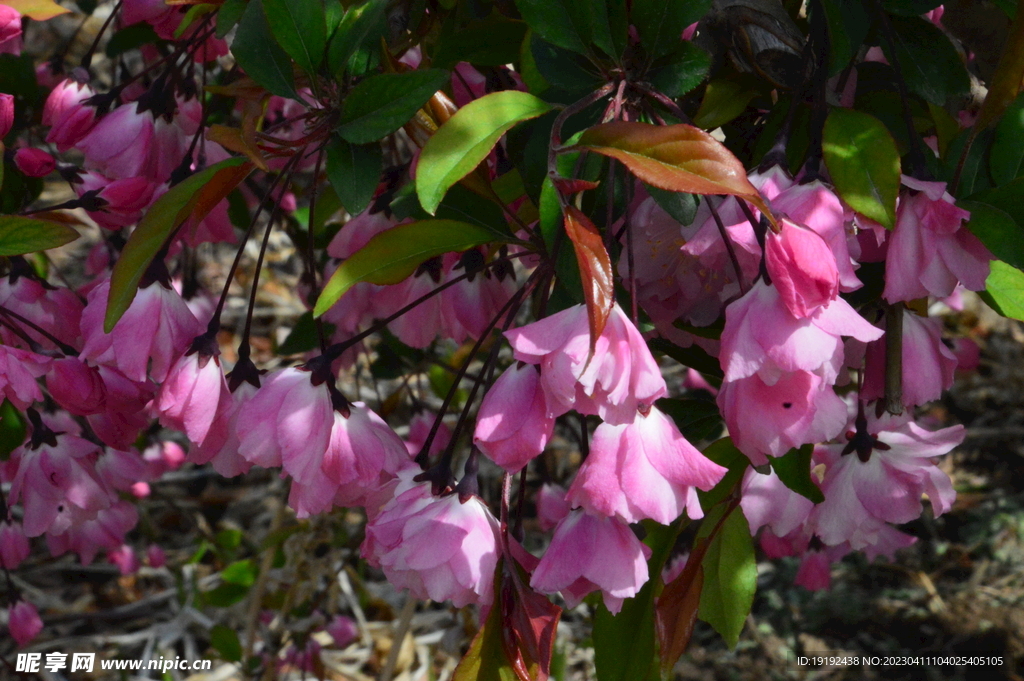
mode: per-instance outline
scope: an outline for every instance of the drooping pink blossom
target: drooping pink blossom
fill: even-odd
[[[215,420],[228,409],[231,398],[221,366],[216,341],[212,336],[202,335],[194,340],[190,349],[174,365],[168,373],[155,398],[153,408],[163,425],[184,432],[191,442],[199,444],[205,441]]]
[[[7,136],[13,126],[15,113],[14,96],[6,93],[0,93],[0,139]]]
[[[0,393],[20,410],[24,410],[34,402],[42,400],[42,392],[36,379],[46,374],[50,366],[51,358],[32,352],[0,344]]]
[[[554,483],[544,483],[537,492],[535,499],[535,503],[537,510],[538,523],[542,531],[546,532],[554,528],[570,511],[571,507],[566,498],[566,489]]]
[[[47,387],[50,394],[59,405],[73,414],[83,416],[99,413],[104,410],[106,401],[106,387],[99,370],[90,366],[77,357],[66,357],[53,361],[47,377]]]
[[[681,434],[673,421],[654,406],[648,412],[638,411],[633,423],[617,425],[603,423],[594,431],[588,456],[581,466],[567,494],[567,500],[574,506],[581,506],[592,513],[618,517],[629,524],[648,518],[663,524],[671,524],[685,509],[690,519],[704,517],[694,489],[711,490],[727,470],[708,459],[691,445]]]
[[[9,570],[15,570],[30,554],[30,545],[20,522],[9,520],[0,521],[0,567]]]
[[[548,415],[556,417],[573,408],[582,413],[597,413],[606,421],[613,424],[632,423],[638,406],[648,406],[668,392],[659,368],[640,333],[617,304],[613,308],[603,332],[596,342],[592,357],[590,351],[590,335],[586,306],[577,305],[528,325],[506,332],[516,359],[541,366],[541,384],[544,390]]]
[[[810,229],[783,218],[780,233],[769,230],[765,246],[767,270],[786,308],[794,318],[801,319],[811,316],[819,309],[827,306],[838,296],[839,280],[836,262],[831,250],[822,237]]]
[[[150,156],[154,133],[154,116],[149,112],[139,111],[139,101],[118,107],[100,119],[88,134],[75,145],[85,154],[86,169],[95,170],[112,179],[123,179],[142,175]]]
[[[53,156],[43,150],[30,147],[24,147],[17,150],[14,160],[17,167],[26,176],[38,178],[44,177],[52,172],[56,166],[56,161]]]
[[[50,128],[45,141],[56,145],[59,151],[66,152],[89,134],[95,124],[97,109],[84,103],[96,94],[88,84],[79,82],[74,79],[66,79],[52,89],[44,105],[42,116],[42,123]]]
[[[257,394],[257,387],[247,381],[242,381],[233,393],[229,393],[229,401],[225,409],[221,411],[211,426],[211,430],[203,441],[189,450],[188,456],[190,461],[200,465],[208,463],[222,476],[233,477],[247,472],[253,465],[239,452],[240,438],[237,423],[241,415],[247,410],[249,401]]]
[[[22,18],[20,13],[15,9],[8,5],[0,5],[0,54],[20,55],[22,47]]]
[[[408,469],[398,474],[400,481],[394,497],[366,527],[366,539],[362,549],[364,557],[382,569],[392,584],[399,588],[409,588],[413,597],[440,601],[451,600],[457,608],[471,603],[490,604],[493,600],[493,578],[499,554],[497,521],[479,498],[473,495],[463,504],[456,493],[441,497],[432,496],[430,482],[414,483],[416,469]]]
[[[138,522],[138,514],[135,504],[119,500],[107,508],[100,510],[92,519],[76,521],[65,533],[47,533],[46,538],[47,544],[52,556],[58,556],[69,551],[75,552],[79,557],[80,563],[88,565],[93,561],[100,550],[112,551],[124,544],[126,534],[132,530]]]
[[[436,419],[436,415],[424,411],[414,415],[409,424],[409,433],[405,440],[406,447],[411,457],[419,454],[424,446]],[[443,421],[438,427],[431,445],[428,455],[433,456],[438,454],[446,448],[451,443],[452,431]]]
[[[24,600],[20,600],[10,607],[8,617],[8,628],[10,634],[19,647],[23,647],[33,640],[43,629],[43,623],[34,605]]]
[[[510,473],[516,473],[543,451],[553,432],[554,418],[548,415],[544,392],[540,382],[540,374],[536,367],[520,363],[510,367],[498,378],[485,396],[478,412],[474,443],[493,461]]]
[[[957,357],[942,341],[942,324],[940,319],[921,317],[908,310],[902,314],[902,403],[907,406],[920,405],[939,398],[943,391],[951,387],[957,366]],[[881,398],[884,392],[885,352],[885,338],[866,345],[866,368],[863,387],[860,396],[865,402]]]
[[[86,211],[101,227],[115,230],[136,224],[154,199],[155,184],[143,176],[114,180],[95,172],[83,172],[79,174],[80,181],[72,185],[80,197],[90,192],[97,192],[96,196],[101,207],[97,210]]]
[[[814,502],[789,488],[785,485],[773,469],[764,475],[753,468],[746,470],[742,484],[740,505],[747,520],[752,534],[766,525],[775,535],[780,537],[788,535],[803,526],[814,507]]]
[[[530,583],[531,587],[543,593],[561,592],[569,608],[574,607],[590,592],[600,589],[606,606],[614,615],[619,612],[625,599],[634,597],[648,579],[647,561],[651,553],[650,549],[637,539],[627,524],[616,518],[599,516],[577,509],[569,513],[556,527],[551,542],[533,573]]]

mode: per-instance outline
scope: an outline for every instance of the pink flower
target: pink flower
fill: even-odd
[[[134,448],[127,451],[112,449],[107,450],[100,456],[95,465],[95,470],[99,478],[112,488],[123,491],[130,490],[137,482],[149,482],[155,478],[146,462]]]
[[[188,352],[180,358],[170,370],[155,398],[153,409],[158,414],[162,425],[182,431],[194,443],[199,444],[205,441],[215,420],[227,410],[231,399],[219,359],[219,348],[214,337],[204,334],[196,338]]]
[[[802,527],[807,520],[815,505],[812,501],[788,488],[781,480],[775,471],[771,470],[765,475],[750,467],[746,472],[742,483],[740,504],[752,534],[762,527],[767,526],[777,536],[785,536]]]
[[[137,572],[140,566],[140,563],[137,556],[132,548],[126,544],[122,544],[112,551],[108,551],[107,558],[108,562],[118,567],[119,571],[121,575],[128,575]]]
[[[45,374],[49,370],[51,358],[32,352],[0,344],[0,393],[20,410],[24,410],[34,402],[42,400],[42,392],[36,379]]]
[[[179,295],[172,289],[156,282],[138,290],[131,305],[109,334],[105,333],[103,326],[110,286],[108,278],[89,292],[87,305],[82,315],[82,333],[86,340],[80,356],[95,363],[116,367],[130,380],[141,382],[147,380],[147,366],[154,380],[163,381],[172,365],[187,348],[192,339],[202,331],[198,322]]]
[[[138,514],[135,506],[127,501],[117,501],[108,508],[102,509],[92,519],[80,521],[73,525],[65,532],[60,534],[48,533],[46,539],[51,555],[57,556],[69,551],[77,553],[82,564],[90,564],[100,549],[112,551],[124,544],[126,534],[134,528],[138,521]]]
[[[84,172],[79,175],[81,181],[74,185],[74,189],[80,197],[89,192],[98,192],[96,196],[101,209],[87,212],[100,226],[110,229],[118,229],[136,224],[142,216],[144,211],[153,201],[155,186],[150,180],[144,177],[132,177],[119,180],[112,180],[100,174],[92,172]]]
[[[19,647],[23,647],[31,641],[42,631],[43,625],[35,606],[25,600],[20,600],[9,608],[8,630]]]
[[[337,615],[328,624],[324,630],[332,637],[335,647],[339,649],[345,648],[359,637],[359,632],[356,623],[352,618],[342,615]]]
[[[28,147],[24,147],[17,150],[14,160],[17,167],[24,175],[31,177],[44,177],[53,171],[56,166],[56,161],[52,155],[40,149]]]
[[[150,425],[150,420],[144,412],[146,405],[154,396],[152,383],[132,381],[115,368],[103,365],[96,367],[104,385],[105,395],[104,408],[98,413],[89,415],[87,418],[91,427],[100,440],[109,446],[119,450],[129,450],[136,440],[140,430]]]
[[[769,230],[766,239],[766,256],[767,270],[786,308],[795,319],[802,319],[810,316],[820,308],[828,306],[838,295],[839,282],[835,259],[827,244],[816,232],[784,219],[780,233]]]
[[[0,93],[0,139],[7,136],[13,126],[15,112],[14,101],[14,96],[6,93]]]
[[[509,267],[496,266],[476,273],[440,293],[441,335],[461,344],[467,337],[479,338],[509,299],[514,291],[514,271]],[[479,257],[479,265],[483,264],[485,260],[479,249],[473,249],[461,255],[449,254],[445,256],[446,282],[465,273],[465,267],[474,267],[474,258]]]
[[[554,528],[561,520],[567,516],[572,508],[566,498],[566,490],[561,486],[551,483],[544,483],[538,491],[535,498],[535,504],[537,508],[538,522],[542,531],[546,532]]]
[[[147,549],[146,556],[146,561],[150,567],[155,568],[163,567],[166,563],[166,554],[160,546],[156,544],[150,544]]]
[[[958,362],[955,354],[942,341],[942,323],[940,319],[920,317],[907,309],[903,314],[902,359],[902,402],[906,406],[919,405],[939,398],[943,391],[951,387]],[[884,392],[885,338],[868,344],[866,351],[866,367],[864,383],[859,397],[865,401],[881,398]]]
[[[649,518],[663,524],[671,524],[685,509],[691,519],[704,517],[694,489],[711,490],[727,470],[706,458],[683,437],[672,420],[654,406],[648,412],[638,411],[633,423],[617,425],[602,423],[594,432],[588,456],[581,466],[566,498],[574,506],[581,506],[591,513],[618,517],[629,524]]]
[[[540,374],[535,367],[520,363],[510,367],[498,378],[485,396],[478,412],[474,443],[491,459],[511,473],[517,473],[533,458],[542,452],[553,432],[554,418],[548,415],[544,394],[540,381]]]
[[[950,451],[964,439],[964,428],[958,425],[933,432],[923,430],[906,415],[874,417],[873,410],[855,417],[847,436],[848,443],[832,445],[821,448],[826,470],[822,486],[826,500],[814,509],[815,532],[827,544],[833,545],[848,541],[855,550],[877,542],[881,522],[903,523],[918,517],[922,510],[921,495],[927,493],[936,517],[949,510],[955,498],[955,492],[947,475],[935,464],[934,459]]]
[[[972,233],[962,227],[962,222],[970,218],[970,213],[957,207],[943,182],[923,182],[904,175],[902,183],[915,193],[904,193],[899,204],[895,229],[890,236],[886,266],[886,283],[883,296],[889,302],[906,301],[928,296],[943,298],[952,294],[958,282],[975,291],[984,289],[992,255]]]
[[[407,450],[412,457],[418,455],[424,446],[437,416],[428,412],[420,412],[412,417],[409,426],[409,432],[405,442]],[[433,456],[444,450],[450,443],[452,434],[451,429],[442,422],[436,432],[428,455]]]
[[[493,579],[499,553],[497,538],[498,522],[479,498],[473,495],[462,504],[457,493],[438,498],[431,494],[429,482],[416,483],[412,480],[418,471],[414,468],[399,473],[400,482],[394,497],[366,527],[363,555],[373,563],[379,565],[392,584],[398,588],[409,588],[413,597],[441,601],[450,599],[457,608],[471,603],[490,604],[493,600]]]
[[[635,596],[649,577],[646,560],[652,555],[650,549],[638,540],[626,523],[616,518],[596,516],[579,509],[571,512],[557,525],[551,542],[533,573],[530,583],[531,587],[543,593],[561,592],[569,608],[574,607],[590,592],[601,589],[606,608],[614,614],[618,613],[625,599]]]
[[[91,131],[96,119],[96,108],[83,103],[96,94],[87,84],[68,78],[53,88],[45,103],[42,115],[42,123],[50,128],[46,138],[47,142],[55,144],[60,152],[66,152],[84,138]]]
[[[0,54],[4,54],[19,55],[22,48],[22,35],[21,14],[15,9],[7,5],[0,5]]]
[[[586,308],[582,304],[572,307],[528,325],[506,332],[517,360],[541,365],[541,384],[545,392],[548,416],[556,417],[574,408],[581,413],[598,414],[607,422],[618,424],[633,422],[636,410],[666,395],[667,389],[659,368],[641,335],[617,304],[613,308],[603,332],[596,342],[594,353],[590,355],[590,335]]]
[[[21,523],[11,520],[0,521],[0,567],[10,570],[16,569],[30,554],[30,544],[22,529]]]
[[[717,402],[736,446],[757,466],[769,463],[765,455],[781,456],[792,448],[806,444],[826,441],[839,435],[847,419],[845,404],[820,375],[804,371],[783,374],[774,384],[769,384],[758,375],[724,383],[718,395]]]
[[[98,369],[89,366],[77,357],[67,357],[53,361],[50,372],[47,376],[47,387],[51,395],[60,406],[75,415],[82,416],[99,413],[104,410],[106,399],[106,387]]]
[[[150,156],[154,133],[154,117],[148,112],[138,112],[139,101],[120,106],[104,116],[89,133],[76,145],[86,155],[86,168],[96,170],[113,179],[123,179],[143,175]]]
[[[237,425],[238,419],[248,409],[250,399],[257,394],[257,387],[246,381],[242,381],[233,393],[229,393],[229,402],[211,425],[211,430],[203,441],[189,450],[189,460],[199,465],[209,463],[221,476],[232,477],[245,473],[251,468],[252,464],[242,456],[239,450],[240,442]]]

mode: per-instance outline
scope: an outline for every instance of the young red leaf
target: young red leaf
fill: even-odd
[[[583,133],[576,146],[590,150],[619,160],[636,176],[647,184],[669,191],[709,195],[722,194],[739,196],[752,203],[774,223],[774,219],[758,191],[749,181],[743,165],[727,148],[706,132],[695,127],[683,124],[660,126],[636,122],[616,121],[591,127]]]
[[[587,216],[573,206],[567,206],[564,218],[566,232],[573,244],[578,262],[588,314],[590,333],[590,350],[593,354],[597,341],[604,329],[614,303],[614,286],[612,265],[601,235]]]
[[[508,567],[504,570],[503,581],[500,591],[503,628],[502,644],[506,655],[520,681],[546,681],[549,677],[557,626],[562,611],[545,596],[536,592],[528,586],[515,570],[516,566],[505,563]]]
[[[571,179],[557,178],[553,180],[557,189],[566,195],[575,194],[584,191],[594,189],[598,187],[598,183],[581,179]]]

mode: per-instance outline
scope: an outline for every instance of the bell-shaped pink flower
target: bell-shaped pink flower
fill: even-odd
[[[28,265],[14,258],[16,272],[7,277],[0,278],[0,304],[6,309],[26,318],[63,343],[76,348],[81,346],[80,321],[83,304],[72,291],[64,287],[52,287],[29,271],[25,272],[22,267],[28,269]],[[58,349],[53,341],[29,327],[24,330],[42,349]],[[0,327],[0,337],[7,346],[26,347],[24,340],[4,327]]]
[[[520,363],[508,368],[495,382],[484,398],[479,409],[473,442],[493,461],[510,473],[516,473],[543,451],[553,432],[555,418],[549,417],[539,373],[536,367]]]
[[[190,461],[200,465],[208,463],[222,476],[233,477],[247,472],[253,464],[245,459],[239,451],[240,441],[237,425],[238,419],[248,408],[249,402],[257,393],[257,387],[244,380],[229,396],[230,400],[226,407],[213,422],[208,437],[196,446],[189,449],[188,457]]]
[[[433,426],[436,416],[428,412],[420,412],[412,417],[409,424],[409,433],[405,440],[407,450],[411,456],[415,457],[420,453]],[[452,432],[448,425],[442,422],[436,432],[430,448],[429,455],[433,456],[438,454],[450,445]]]
[[[118,569],[121,575],[129,575],[137,572],[140,566],[140,562],[136,554],[132,548],[126,544],[121,544],[120,546],[108,552],[107,557],[108,562],[118,567]]]
[[[845,404],[822,377],[806,370],[783,374],[774,384],[769,384],[758,375],[723,383],[717,401],[734,443],[756,466],[768,463],[766,455],[780,457],[793,447],[830,440],[840,434],[847,419]]]
[[[86,168],[96,170],[110,178],[121,179],[143,175],[150,156],[154,133],[154,116],[149,112],[138,112],[138,101],[118,107],[100,119],[90,133],[76,144],[86,156]]]
[[[91,564],[100,550],[114,551],[124,544],[126,535],[138,524],[138,513],[135,505],[129,502],[119,500],[107,508],[100,510],[93,519],[76,521],[66,532],[60,534],[50,533],[46,535],[47,544],[52,556],[58,556],[69,551],[75,552],[79,557],[80,562],[86,565]]]
[[[105,364],[117,368],[129,379],[143,383],[149,374],[158,382],[165,380],[168,371],[180,355],[184,353],[192,339],[201,333],[200,325],[183,300],[174,290],[156,282],[138,290],[131,305],[108,335],[103,327],[110,287],[109,279],[99,284],[89,292],[87,305],[82,315],[82,333],[86,340],[80,357],[98,364]]]
[[[627,524],[617,518],[597,516],[582,510],[574,510],[560,522],[556,528],[551,542],[533,573],[530,586],[541,593],[561,592],[569,607],[574,607],[590,592],[600,589],[606,607],[614,614],[619,612],[625,599],[635,596],[649,577],[647,563],[652,551],[637,538]]]
[[[609,316],[603,332],[596,342],[592,357],[590,351],[590,334],[586,306],[577,305],[523,327],[506,332],[516,359],[541,366],[541,382],[545,393],[548,415],[556,417],[574,408],[582,413],[597,413],[607,422],[618,424],[633,422],[636,410],[666,395],[667,389],[659,368],[640,333],[616,303]]]
[[[27,176],[37,178],[44,177],[54,171],[56,167],[56,161],[53,156],[43,150],[30,147],[24,147],[17,150],[14,160],[17,167],[21,172]]]
[[[55,144],[60,152],[65,152],[74,146],[90,132],[95,124],[96,108],[83,103],[96,94],[88,84],[80,83],[73,79],[67,79],[53,88],[45,103],[42,115],[42,123],[50,128],[46,138],[47,142]]]
[[[41,390],[36,379],[46,374],[50,366],[51,358],[32,352],[0,344],[0,393],[20,410],[24,410],[34,402],[43,400]]]
[[[104,408],[98,413],[86,416],[93,431],[102,442],[115,449],[125,451],[133,446],[141,429],[150,426],[150,421],[144,410],[154,394],[153,383],[132,381],[115,368],[101,364],[97,368],[99,375],[103,381],[105,393]]]
[[[13,95],[5,93],[0,93],[0,139],[7,136],[13,126],[15,112],[14,99]]]
[[[42,630],[43,624],[34,605],[24,600],[20,600],[9,608],[8,626],[9,632],[19,647],[23,647],[35,638]],[[0,4],[0,8],[5,7]]]
[[[408,588],[413,597],[438,601],[451,600],[457,608],[471,603],[490,604],[493,600],[493,579],[499,554],[497,521],[479,498],[474,495],[462,503],[457,493],[442,497],[432,496],[430,482],[416,483],[412,480],[418,472],[413,468],[399,473],[400,482],[395,496],[366,527],[366,540],[363,547],[364,556],[382,569],[390,582],[398,588]]]
[[[47,387],[54,400],[62,407],[73,414],[83,416],[100,413],[104,410],[106,399],[106,387],[98,369],[88,365],[77,357],[67,357],[53,361],[50,372],[47,376]]]
[[[571,511],[571,507],[566,498],[566,490],[559,485],[551,483],[544,483],[538,491],[535,498],[538,523],[542,531],[546,532],[554,528]]]
[[[766,262],[768,272],[786,308],[795,319],[807,318],[820,308],[827,306],[838,296],[839,281],[835,258],[822,237],[810,229],[784,219],[779,233],[769,230],[766,239]]]
[[[30,555],[30,545],[20,523],[12,520],[0,521],[0,567],[10,571],[15,569]]]
[[[113,449],[108,449],[100,456],[95,465],[95,470],[99,478],[112,488],[122,491],[130,490],[137,482],[148,482],[154,480],[156,476],[152,475],[150,468],[135,448],[126,451]]]
[[[956,355],[942,341],[942,323],[940,319],[921,317],[908,310],[903,313],[902,356],[902,403],[907,406],[920,405],[938,398],[952,385],[958,362]],[[866,351],[866,370],[860,398],[866,402],[881,398],[884,392],[885,338],[868,344]]]
[[[776,536],[786,536],[804,525],[814,507],[814,502],[787,487],[778,476],[774,469],[765,474],[760,473],[753,468],[747,468],[742,484],[740,505],[747,520],[752,534],[766,525]]]
[[[188,352],[177,361],[168,373],[155,398],[153,407],[162,425],[184,432],[191,442],[199,444],[205,441],[215,420],[225,412],[229,405],[231,397],[220,365],[219,352],[215,338],[205,334],[196,338]]]
[[[81,181],[73,185],[76,192],[80,197],[88,192],[98,191],[97,197],[102,205],[101,209],[87,212],[100,226],[110,229],[118,229],[136,224],[142,216],[144,211],[154,200],[155,185],[145,177],[132,177],[119,180],[112,180],[98,173],[92,172],[82,172],[79,176]]]
[[[951,295],[958,282],[975,291],[984,289],[992,255],[976,236],[962,226],[963,221],[970,218],[970,213],[957,207],[943,182],[925,182],[903,175],[903,184],[916,193],[903,193],[898,207],[896,225],[890,237],[886,262],[886,284],[882,296],[889,302],[907,301],[931,295],[941,298]]]
[[[22,18],[20,13],[15,9],[8,5],[0,5],[0,54],[20,55],[22,47]]]
[[[673,421],[654,406],[646,412],[638,410],[633,423],[617,425],[603,423],[597,427],[592,438],[589,452],[567,494],[567,500],[574,506],[581,506],[592,513],[618,517],[629,524],[649,518],[663,524],[670,524],[686,510],[691,519],[704,517],[694,489],[711,490],[727,470],[708,459],[691,445],[681,434]]]

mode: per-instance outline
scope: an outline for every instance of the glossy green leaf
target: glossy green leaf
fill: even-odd
[[[1024,229],[1007,212],[986,203],[970,200],[957,201],[958,206],[971,212],[971,216],[966,226],[989,250],[996,258],[1018,269],[1024,269]]]
[[[479,66],[499,66],[517,61],[528,29],[525,22],[510,19],[495,11],[483,19],[474,19],[456,29],[454,13],[445,23],[441,31],[431,65],[436,68],[453,69],[458,62],[466,61]]]
[[[223,39],[239,21],[245,10],[247,5],[247,0],[225,0],[218,11],[216,22],[216,36]]]
[[[607,15],[603,4],[586,2],[581,0],[517,0],[516,5],[523,18],[536,35],[557,46],[577,53],[586,54],[590,51],[589,46],[594,36],[594,26],[601,21],[601,14],[607,24]],[[599,13],[596,17],[594,11]]]
[[[986,282],[986,291],[997,312],[1007,317],[1024,321],[1024,272],[1001,261],[992,261],[991,270]]]
[[[243,650],[237,634],[234,630],[222,625],[215,625],[210,631],[210,644],[218,653],[222,659],[234,662],[241,660],[243,654]]]
[[[359,71],[372,60],[371,55],[379,51],[379,38],[384,34],[385,28],[387,0],[369,0],[361,5],[350,7],[346,13],[331,40],[328,50],[328,65],[332,73],[341,76],[344,69]]]
[[[693,121],[697,127],[712,130],[721,126],[734,119],[745,111],[749,103],[758,94],[744,78],[730,77],[712,79],[708,84],[703,98]]]
[[[534,96],[520,91],[511,90],[492,93],[471,102],[457,111],[428,141],[421,153],[416,172],[416,189],[422,205],[428,213],[433,214],[445,193],[453,185],[474,170],[487,156],[503,134],[518,123],[541,115],[551,109],[550,105]]]
[[[824,11],[829,34],[829,74],[834,75],[843,70],[857,54],[869,31],[871,24],[870,5],[860,0],[821,0],[821,6]]]
[[[648,345],[652,350],[663,353],[680,363],[701,373],[706,376],[719,379],[724,375],[719,362],[717,358],[713,357],[695,343],[688,348],[682,348],[662,338],[655,338],[648,341]]]
[[[327,38],[324,6],[322,0],[263,0],[265,14],[273,34],[277,41],[304,71],[311,74],[316,72],[324,57]]]
[[[942,4],[942,0],[882,0],[882,6],[888,13],[899,15],[917,17],[930,11]]]
[[[883,124],[872,115],[841,108],[832,111],[825,123],[823,145],[824,159],[839,196],[855,210],[892,230],[895,222],[896,202],[900,186],[901,163],[895,142]]]
[[[703,17],[711,7],[711,0],[634,0],[631,7],[630,19],[639,33],[642,47],[647,52],[649,59],[653,60],[672,52],[679,46],[683,30]]]
[[[378,284],[395,284],[412,275],[418,266],[430,258],[450,252],[460,252],[495,240],[496,236],[493,231],[467,223],[449,220],[426,220],[397,226],[376,235],[361,249],[343,262],[329,279],[314,308],[314,315],[319,317],[355,284],[362,281]]]
[[[537,92],[545,92],[547,97],[554,101],[571,102],[576,100],[600,86],[601,77],[584,57],[548,42],[534,34],[529,39],[529,54],[532,58],[532,63],[545,85],[542,90],[539,84],[530,85]]]
[[[750,464],[749,460],[735,445],[730,437],[723,437],[707,446],[702,453],[710,460],[729,470],[712,490],[705,492],[698,489],[698,495],[702,509],[708,509],[725,501],[732,492],[736,484],[741,480]]]
[[[80,233],[64,223],[11,215],[0,216],[0,256],[9,256],[22,255],[59,247],[77,239]]]
[[[665,59],[663,64],[653,66],[648,76],[654,88],[667,96],[674,98],[684,95],[698,86],[708,75],[711,65],[711,56],[706,51],[689,41],[682,41],[675,51]]]
[[[491,231],[497,239],[512,239],[512,235],[505,214],[497,204],[462,186],[456,184],[447,193],[435,213],[436,218],[464,222],[477,225]],[[390,207],[398,219],[413,218],[419,220],[428,220],[431,216],[423,210],[415,194],[415,188],[408,185],[400,189]]]
[[[252,79],[272,93],[283,97],[298,98],[295,87],[291,60],[288,55],[277,43],[272,34],[263,9],[262,0],[250,0],[239,22],[237,31],[231,47],[233,55],[238,63]]]
[[[682,192],[674,192],[663,190],[653,186],[645,185],[646,190],[662,210],[682,225],[690,225],[694,220],[698,206],[697,198],[693,194]]]
[[[598,681],[643,681],[657,677],[654,613],[655,609],[655,597],[661,572],[670,554],[683,520],[667,527],[647,520],[643,525],[646,532],[644,542],[652,551],[648,564],[649,580],[634,597],[625,601],[620,612],[613,616],[603,604],[598,607],[594,617],[593,632],[596,674]]]
[[[929,21],[916,17],[891,17],[895,34],[895,51],[905,80],[910,91],[937,105],[944,105],[949,98],[970,92],[970,81],[962,60],[954,47],[943,31]],[[887,50],[887,43],[882,41],[883,50]],[[894,55],[887,55],[891,61]]]
[[[717,406],[712,400],[688,398],[664,398],[656,401],[656,406],[671,418],[684,436],[692,442],[698,442],[714,438],[721,434],[723,422]]]
[[[449,81],[449,72],[438,69],[422,69],[397,73],[384,73],[368,77],[357,85],[345,100],[340,121],[336,131],[343,139],[355,144],[363,144],[376,141],[396,131],[409,121],[422,106]]]
[[[308,352],[318,348],[318,334],[311,310],[307,311],[298,317],[290,332],[283,342],[276,349],[276,354],[284,356]],[[334,324],[324,324],[324,335],[331,338],[335,328]]]
[[[500,607],[492,607],[487,619],[474,637],[467,652],[453,672],[452,681],[521,681],[510,664],[502,643],[504,624]],[[499,603],[502,566],[499,560],[494,582],[495,588],[495,601]]]
[[[178,26],[173,33],[173,39],[179,39],[203,17],[218,9],[218,5],[210,3],[200,3],[191,5],[181,20]]]
[[[0,461],[7,461],[13,451],[23,444],[27,435],[27,423],[25,418],[9,400],[5,398],[0,406]]]
[[[109,297],[104,324],[105,331],[109,333],[134,300],[140,282],[153,260],[171,236],[189,219],[200,221],[247,176],[254,166],[244,158],[234,157],[220,162],[192,175],[173,187],[151,205],[130,236],[112,272]]]
[[[1024,94],[1020,94],[1007,109],[995,128],[993,142],[989,156],[989,166],[993,181],[998,186],[1009,182],[1021,174],[1021,166],[1024,159]]]
[[[817,504],[825,500],[819,486],[811,479],[811,458],[813,451],[813,445],[808,444],[798,448],[792,449],[781,457],[768,457],[772,468],[776,473],[781,481],[791,490],[798,493]]]
[[[258,573],[258,569],[256,564],[252,559],[247,559],[234,562],[225,567],[220,576],[223,582],[249,587],[254,584]]]
[[[382,164],[382,153],[379,144],[373,143],[365,145],[352,144],[335,135],[331,140],[327,148],[326,163],[327,176],[338,197],[348,213],[353,216],[363,212],[373,198],[380,179]]]
[[[747,521],[740,507],[735,507],[725,520],[720,530],[712,540],[703,559],[704,584],[701,593],[698,617],[713,626],[731,648],[735,647],[752,605],[756,589],[757,571],[753,542]]]
[[[154,44],[162,41],[157,34],[150,23],[140,22],[119,30],[111,36],[104,49],[104,53],[109,57],[116,57],[128,51],[146,44]]]

